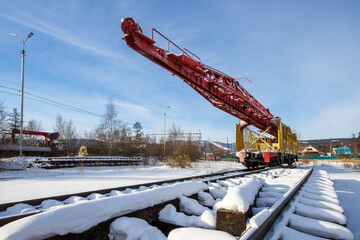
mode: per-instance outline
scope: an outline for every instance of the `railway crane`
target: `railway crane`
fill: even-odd
[[[275,164],[287,163],[291,164],[297,157],[297,139],[295,135],[288,126],[284,125],[279,117],[275,117],[243,87],[240,84],[237,80],[226,74],[212,67],[205,65],[197,55],[185,48],[181,48],[154,28],[152,29],[150,38],[143,34],[140,26],[131,18],[126,18],[121,20],[121,28],[124,33],[123,39],[130,48],[177,76],[207,100],[214,106],[239,119],[239,124],[236,125],[236,147],[237,155],[242,163],[249,167],[255,167],[260,164],[277,165]],[[161,48],[155,44],[154,37],[155,33],[167,41],[167,48]],[[246,127],[250,125],[256,127],[262,134],[251,131]],[[173,48],[181,54],[179,54],[169,51]]]
[[[26,146],[28,145],[23,146],[23,151],[25,155],[50,155],[54,156],[56,147],[54,143],[54,140],[58,139],[60,135],[58,132],[52,132],[54,133],[27,130],[23,130],[23,134],[26,135],[42,136],[45,137],[44,141],[38,143],[38,146]],[[11,156],[15,156],[19,152],[20,146],[16,144],[15,134],[20,134],[20,129],[12,129],[12,131],[4,134],[0,141],[0,157]],[[10,141],[6,138],[7,134],[11,136]]]

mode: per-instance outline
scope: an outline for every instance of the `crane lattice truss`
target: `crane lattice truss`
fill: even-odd
[[[213,105],[218,108],[244,121],[246,125],[252,125],[256,127],[261,131],[265,131],[276,137],[278,133],[277,126],[277,122],[271,120],[275,117],[263,106],[233,78],[220,71],[206,65],[202,63],[200,58],[185,48],[181,48],[156,30],[152,28],[152,37],[150,38],[144,35],[139,25],[135,23],[132,18],[126,18],[122,20],[121,28],[125,34],[123,38],[129,47],[169,71],[174,75],[176,75],[201,95]],[[154,32],[158,34],[162,37],[167,40],[168,46],[166,50],[155,45],[154,36]],[[169,50],[171,45],[181,51],[181,54],[177,55]]]

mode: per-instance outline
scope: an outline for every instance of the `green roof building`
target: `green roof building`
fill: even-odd
[[[333,148],[333,155],[337,156],[344,155],[349,156],[353,155],[353,154],[350,148]]]

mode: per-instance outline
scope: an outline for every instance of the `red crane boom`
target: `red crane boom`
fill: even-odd
[[[233,78],[222,72],[206,65],[202,63],[200,58],[185,48],[182,49],[155,29],[152,29],[152,37],[150,38],[144,35],[139,25],[131,18],[126,18],[122,20],[121,26],[122,30],[125,34],[123,37],[129,47],[169,71],[174,75],[176,75],[201,95],[213,105],[218,108],[246,122],[246,125],[252,125],[256,127],[261,131],[265,131],[276,137],[278,136],[277,125],[276,121],[270,121],[275,117],[263,106]],[[168,48],[164,49],[155,45],[154,36],[154,31],[168,41]],[[173,46],[182,52],[178,55],[170,52],[170,46]]]

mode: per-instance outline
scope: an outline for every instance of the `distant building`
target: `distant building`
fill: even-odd
[[[314,147],[310,145],[308,146],[303,148],[299,150],[299,155],[306,156],[319,156],[320,154],[318,150]]]
[[[342,148],[333,148],[333,153],[332,151],[333,156],[352,156],[353,154],[350,148],[346,147]]]

